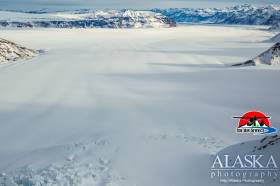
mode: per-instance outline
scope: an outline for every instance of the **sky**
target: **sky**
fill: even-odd
[[[201,7],[222,7],[248,3],[248,4],[252,4],[257,6],[261,6],[265,5],[274,4],[280,5],[280,0],[198,0],[138,0],[0,0],[0,9],[19,10],[34,10],[47,8],[50,9],[56,9],[63,10],[72,9],[87,8],[98,9],[113,8],[117,9],[128,8],[140,9],[161,8],[169,8],[194,7],[192,8]]]

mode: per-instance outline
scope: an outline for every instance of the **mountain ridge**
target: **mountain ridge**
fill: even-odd
[[[255,66],[263,64],[266,65],[279,65],[280,63],[280,42],[277,43],[267,50],[254,58],[243,63],[240,63],[232,65],[233,66]]]
[[[280,22],[280,6],[274,6],[270,5],[261,7],[257,7],[247,4],[239,5],[231,7],[221,8],[180,8],[158,9],[153,9],[152,11],[159,13],[172,19],[178,23],[202,23],[223,24],[236,24],[259,25],[272,25],[276,24]]]
[[[4,11],[0,12],[0,27],[32,28],[36,27],[55,28],[148,28],[169,27],[173,27],[177,24],[167,17],[155,12],[147,11],[138,11],[125,9],[120,11],[116,10],[83,10],[69,11],[46,13],[41,13],[9,12]]]
[[[0,38],[0,64],[3,63],[11,61],[15,61],[21,59],[29,59],[35,56],[37,52],[35,50],[29,49],[27,48],[5,39]]]

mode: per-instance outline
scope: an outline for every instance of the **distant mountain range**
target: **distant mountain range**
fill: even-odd
[[[181,8],[159,9],[153,9],[152,11],[159,13],[173,20],[178,23],[200,23],[223,24],[232,24],[255,25],[274,25],[280,22],[280,7],[276,6],[255,7],[251,5],[246,4],[244,5],[240,5],[232,7],[224,8],[200,8],[196,9],[190,8]]]
[[[144,28],[167,27],[171,27],[177,25],[172,20],[167,17],[155,12],[147,11],[123,10],[78,10],[76,11],[52,12],[43,11],[23,12],[0,11],[0,27],[31,27],[29,28],[38,27],[63,28]]]
[[[73,11],[68,11],[56,12],[45,9],[34,11],[22,12],[24,11],[0,11],[0,27],[41,27],[64,28],[144,28],[167,27],[171,27],[176,26],[176,23],[223,24],[261,25],[266,25],[271,26],[270,30],[280,30],[280,6],[272,6],[256,7],[246,4],[225,8],[184,8],[156,9],[142,11],[126,9],[122,10],[97,10],[85,9]]]

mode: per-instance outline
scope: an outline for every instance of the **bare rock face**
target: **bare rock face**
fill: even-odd
[[[29,59],[35,56],[37,53],[35,50],[29,49],[12,42],[7,40],[3,39],[0,38],[0,63],[3,63],[11,61],[15,61],[21,59]]]
[[[251,60],[249,60],[243,63],[234,64],[233,66],[254,66],[263,64],[268,65],[280,65],[280,42],[277,43],[269,49],[264,52]]]

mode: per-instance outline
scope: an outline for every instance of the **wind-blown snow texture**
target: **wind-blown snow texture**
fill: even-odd
[[[160,13],[174,20],[178,23],[203,23],[226,24],[235,24],[258,25],[274,25],[280,22],[280,8],[276,6],[255,7],[251,5],[239,5],[234,7],[224,8],[203,8],[199,9],[187,8],[182,8],[160,9],[153,9],[154,12]]]
[[[0,185],[10,186],[51,185],[100,186],[186,186],[218,185],[209,176],[210,167],[209,162],[210,157],[225,147],[248,140],[258,140],[259,136],[235,134],[237,122],[230,117],[256,108],[270,115],[273,127],[280,128],[279,109],[280,111],[279,66],[262,66],[233,68],[226,65],[252,58],[271,46],[271,43],[260,42],[271,37],[273,33],[251,27],[195,26],[180,26],[170,29],[24,29],[1,30],[0,35],[30,48],[43,49],[47,52],[24,63],[1,64],[0,70]]]
[[[55,12],[50,13],[46,12],[12,12],[4,11],[0,12],[0,27],[17,27],[19,28],[26,27],[30,28],[35,27],[41,27],[64,28],[134,28],[153,27],[151,28],[160,27],[171,27],[177,25],[173,21],[166,17],[160,14],[149,11],[145,11],[123,10],[119,11],[115,10],[79,10],[75,11]]]

